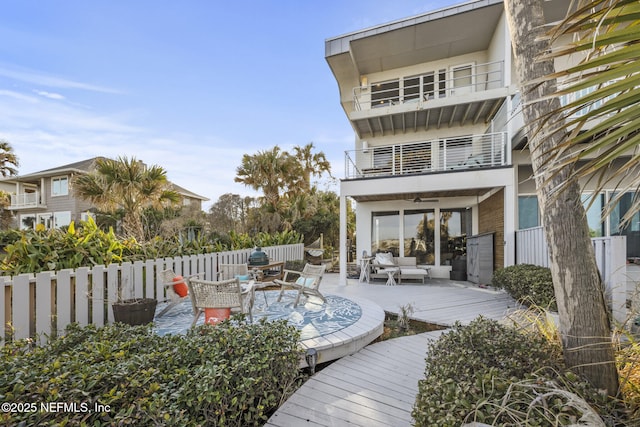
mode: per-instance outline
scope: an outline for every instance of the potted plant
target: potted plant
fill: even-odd
[[[122,298],[126,289],[131,289],[124,283],[129,279],[119,280],[118,293],[118,298],[112,305],[112,309],[114,317],[114,321],[132,325],[140,325],[149,323],[153,321],[157,304],[157,300],[152,298]]]

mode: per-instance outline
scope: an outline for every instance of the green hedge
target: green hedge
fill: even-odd
[[[527,264],[520,264],[495,271],[492,280],[492,285],[497,288],[503,288],[515,299],[522,302],[526,305],[537,305],[548,309],[552,311],[557,311],[557,307],[555,297],[551,273],[549,268]]]
[[[185,426],[209,425],[216,426],[261,426],[302,379],[299,367],[298,330],[282,321],[245,324],[237,316],[214,327],[207,325],[191,330],[187,335],[157,337],[148,325],[135,327],[118,324],[102,327],[70,325],[63,337],[55,339],[45,346],[32,349],[21,347],[24,343],[9,343],[3,348],[0,375],[0,400],[4,403],[33,403],[60,402],[77,405],[79,412],[22,411],[0,413],[0,425],[15,425],[22,421],[29,425],[49,426],[58,425],[152,425]],[[96,404],[108,405],[109,410],[101,413],[91,412]]]
[[[425,378],[419,382],[419,390],[412,413],[416,426],[457,426],[475,421],[492,425],[525,425],[529,426],[568,425],[583,417],[594,416],[590,411],[595,403],[604,407],[604,400],[575,376],[563,369],[561,351],[558,345],[553,345],[538,335],[525,334],[491,320],[480,318],[465,326],[457,324],[451,330],[429,345],[426,360]],[[579,396],[587,396],[590,403],[581,408],[584,399]]]

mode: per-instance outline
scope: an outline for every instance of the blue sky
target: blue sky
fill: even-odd
[[[11,142],[20,161],[19,174],[25,174],[97,156],[130,156],[165,168],[171,181],[210,199],[205,209],[225,193],[256,195],[251,189],[233,181],[243,154],[252,154],[278,145],[285,150],[311,142],[331,160],[334,177],[342,179],[344,150],[352,148],[354,135],[339,102],[337,85],[324,58],[324,39],[454,4],[457,0],[401,0],[249,1],[85,0],[35,1],[4,1],[0,6],[0,138]],[[320,186],[337,191],[337,185],[324,183]]]

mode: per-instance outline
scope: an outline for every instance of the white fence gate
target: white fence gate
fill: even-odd
[[[40,342],[46,341],[47,337],[61,333],[69,323],[76,322],[82,325],[93,324],[100,326],[113,322],[113,313],[109,306],[118,299],[118,288],[122,299],[135,298],[153,298],[163,302],[166,298],[165,289],[160,272],[166,269],[173,269],[177,274],[186,275],[204,273],[205,279],[212,280],[216,278],[219,264],[234,263],[247,263],[252,249],[150,260],[81,268],[14,276],[0,276],[0,318],[4,327],[0,327],[0,340],[38,337]],[[304,258],[304,244],[295,244],[262,248],[272,261],[300,260]]]
[[[606,288],[607,294],[610,299],[613,316],[616,321],[623,323],[628,319],[627,298],[627,274],[626,251],[626,236],[611,236],[607,237],[592,238],[593,246],[597,265]],[[543,226],[516,231],[516,264],[532,264],[547,267],[549,266],[549,256]]]

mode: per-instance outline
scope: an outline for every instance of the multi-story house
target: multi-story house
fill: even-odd
[[[433,277],[448,277],[454,259],[465,256],[467,236],[493,233],[493,254],[494,268],[515,264],[515,230],[541,225],[530,159],[519,106],[519,85],[515,75],[511,41],[502,0],[476,0],[325,40],[325,56],[338,84],[341,104],[355,132],[355,147],[345,153],[345,176],[340,185],[341,215],[341,247],[346,248],[346,207],[348,198],[356,202],[357,256],[388,250],[397,256],[416,256],[419,264],[430,266]],[[627,234],[628,256],[640,256],[640,216],[627,228],[620,228],[620,220],[630,205],[624,203],[604,222],[600,221],[600,207],[612,194],[613,189],[600,195],[587,214],[593,236]],[[544,2],[545,16],[550,22],[562,18],[566,12],[566,0]],[[347,265],[344,254],[340,266]]]
[[[43,224],[47,229],[60,227],[68,225],[73,221],[86,220],[88,215],[94,210],[91,203],[75,195],[70,185],[74,175],[87,173],[93,169],[97,157],[86,160],[41,171],[2,180],[3,184],[13,184],[10,208],[15,214],[18,228],[33,228],[38,224]],[[178,192],[183,198],[183,205],[188,205],[200,210],[202,202],[208,200],[207,198],[196,194],[176,185],[172,184],[174,190]]]

